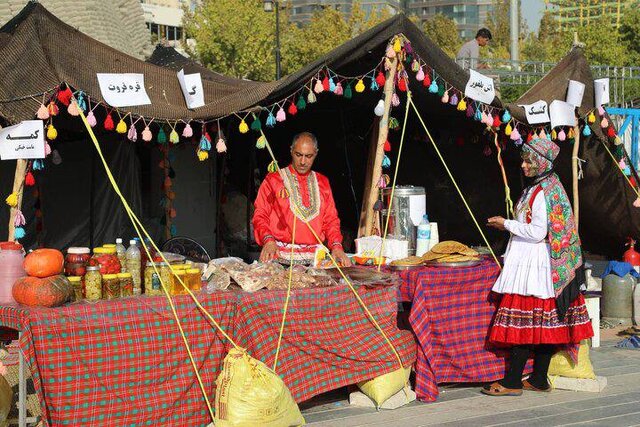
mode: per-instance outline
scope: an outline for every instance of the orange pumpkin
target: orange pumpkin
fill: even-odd
[[[36,249],[25,257],[23,266],[26,273],[30,276],[41,278],[57,275],[62,273],[64,264],[64,258],[62,253],[55,249]]]
[[[65,276],[61,275],[57,275],[45,278],[25,277],[19,279],[13,284],[12,292],[14,299],[19,303],[25,305],[33,306],[56,307],[74,299],[74,291],[73,286]]]

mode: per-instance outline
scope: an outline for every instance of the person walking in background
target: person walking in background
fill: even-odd
[[[457,53],[457,59],[459,64],[465,69],[485,69],[489,67],[484,63],[479,63],[480,51],[480,47],[486,46],[492,38],[491,32],[486,28],[481,28],[477,33],[475,38],[464,44]]]

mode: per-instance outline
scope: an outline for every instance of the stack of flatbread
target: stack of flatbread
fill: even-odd
[[[436,262],[443,263],[476,261],[480,259],[479,253],[467,246],[459,242],[453,241],[444,241],[435,245],[431,250],[424,254],[421,258],[423,262]]]
[[[396,266],[418,266],[423,264],[425,260],[420,257],[416,256],[410,256],[408,257],[392,261],[389,265]]]

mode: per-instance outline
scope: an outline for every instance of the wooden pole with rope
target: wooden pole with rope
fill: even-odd
[[[8,241],[13,241],[15,236],[15,220],[17,213],[21,208],[22,204],[24,183],[27,166],[27,160],[19,159],[16,163],[12,193],[17,194],[17,203],[15,207],[11,207],[10,211],[8,229]]]
[[[572,195],[574,219],[576,227],[576,232],[578,232],[579,226],[579,187],[578,183],[579,155],[580,135],[581,135],[579,127],[578,117],[576,117],[576,124],[574,127],[574,142],[572,152]],[[573,46],[584,48],[586,44],[579,42],[578,33],[574,31],[574,37]],[[585,122],[585,126],[589,126],[589,124]]]
[[[387,73],[384,89],[384,113],[379,122],[379,127],[375,156],[373,163],[369,163],[367,173],[367,177],[372,177],[367,182],[369,192],[364,194],[358,234],[359,237],[371,235],[374,222],[374,213],[373,209],[378,197],[379,188],[378,183],[382,175],[382,164],[384,156],[384,145],[388,135],[388,124],[391,105],[391,101],[394,91],[395,79],[398,63],[397,56],[390,60],[390,67]]]

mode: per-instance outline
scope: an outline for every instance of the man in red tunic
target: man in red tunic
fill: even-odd
[[[253,219],[254,233],[256,242],[263,246],[259,261],[263,262],[275,259],[289,262],[293,245],[295,262],[308,262],[313,260],[313,255],[319,243],[309,227],[312,227],[316,234],[330,250],[334,258],[344,266],[351,266],[351,261],[343,251],[339,220],[329,181],[325,176],[311,170],[313,164],[318,152],[318,145],[315,136],[307,131],[295,136],[291,148],[292,161],[289,166],[267,175],[260,187],[255,203],[255,211]],[[296,218],[295,239],[292,246],[294,214]]]

